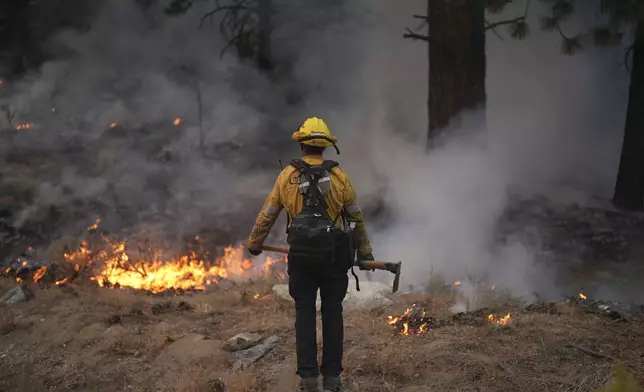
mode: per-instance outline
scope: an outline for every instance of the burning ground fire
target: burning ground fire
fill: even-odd
[[[490,324],[501,325],[506,325],[510,322],[511,318],[511,315],[512,314],[508,313],[504,316],[499,318],[500,317],[493,315],[495,314],[488,314],[487,318]]]
[[[432,328],[434,323],[434,319],[426,315],[425,309],[416,306],[414,303],[411,308],[409,308],[400,316],[388,316],[388,324],[396,328],[401,334],[406,336],[411,335],[422,335]]]
[[[499,326],[504,326],[509,324],[512,320],[510,312],[501,317],[491,313],[485,313],[484,309],[468,313],[459,313],[447,318],[441,320],[428,316],[425,309],[414,304],[409,308],[400,316],[388,316],[387,323],[395,328],[398,333],[405,336],[414,335],[422,335],[433,329],[454,324],[479,325],[483,325],[487,324]]]
[[[204,290],[207,286],[219,283],[224,279],[247,276],[253,276],[253,272],[259,272],[260,276],[270,276],[271,266],[283,260],[267,257],[265,262],[260,271],[253,271],[253,264],[251,260],[244,257],[244,245],[229,246],[224,250],[224,255],[211,263],[198,256],[196,252],[192,252],[174,259],[162,260],[159,255],[155,255],[153,259],[140,262],[130,262],[131,258],[126,249],[126,244],[122,242],[112,242],[110,254],[105,253],[97,255],[103,260],[100,272],[89,279],[96,281],[101,287],[128,287],[136,289],[146,290],[157,293],[169,290],[181,291],[190,290]],[[82,257],[88,252],[82,246],[76,253],[66,255],[67,261],[74,262],[76,257]]]
[[[109,238],[101,233],[96,233],[98,241],[82,241],[78,249],[64,254],[67,265],[71,266],[72,274],[55,281],[56,285],[68,283],[77,276],[87,276],[101,287],[126,287],[158,293],[170,291],[176,292],[205,290],[208,286],[215,285],[225,280],[233,280],[237,278],[261,278],[276,277],[280,279],[286,279],[284,271],[285,259],[266,257],[263,265],[256,265],[249,259],[245,257],[245,247],[241,244],[225,248],[223,256],[211,259],[206,252],[191,251],[186,254],[172,258],[164,257],[163,252],[156,249],[149,249],[144,252],[129,252],[127,242]],[[40,282],[48,272],[49,267],[44,265],[30,272],[34,282]],[[95,234],[101,221],[97,219],[87,230]],[[28,262],[23,260],[18,269],[28,269]],[[15,278],[21,282],[24,277]]]

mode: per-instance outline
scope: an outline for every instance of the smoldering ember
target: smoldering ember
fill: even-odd
[[[0,7],[0,391],[326,392],[513,391],[644,391],[644,154],[644,5],[634,1],[510,0],[465,1],[447,0],[281,0],[51,0],[4,2]]]

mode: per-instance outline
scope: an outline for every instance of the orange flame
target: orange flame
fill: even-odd
[[[388,316],[388,325],[396,327],[402,335],[406,336],[413,335],[421,335],[426,333],[430,328],[430,323],[433,322],[431,317],[427,317],[426,311],[424,309],[416,307],[414,303],[411,308],[409,308],[400,316]]]
[[[116,122],[112,122],[110,125],[110,128],[115,128],[118,124]]]
[[[578,295],[578,298],[584,300],[588,299],[587,298],[586,294],[585,296],[581,291]]]
[[[453,286],[459,286],[461,285],[461,281],[455,281],[453,284]]]
[[[491,324],[502,325],[506,325],[510,322],[511,318],[511,314],[509,313],[504,316],[500,318],[499,318],[493,314],[488,315],[488,320]]]
[[[110,286],[128,287],[136,289],[146,290],[156,293],[172,290],[204,290],[208,285],[217,284],[223,279],[230,279],[238,277],[269,277],[273,271],[273,266],[278,263],[284,263],[285,259],[277,259],[266,257],[265,262],[260,268],[255,268],[251,260],[244,257],[246,248],[242,245],[228,246],[224,251],[224,255],[213,262],[200,257],[194,252],[173,259],[163,260],[159,251],[150,256],[150,260],[139,260],[128,253],[126,243],[122,242],[111,242],[104,237],[110,249],[95,253],[89,249],[87,243],[83,241],[77,252],[65,254],[67,261],[76,265],[77,271],[80,265],[100,264],[100,271],[93,275],[90,279],[97,282],[101,287]],[[279,272],[278,277],[284,279],[286,275]]]
[[[178,117],[173,121],[173,125],[178,126],[182,123],[182,119],[179,117]]]
[[[15,129],[18,130],[27,130],[32,128],[32,124],[26,123],[22,123],[18,125],[17,125]]]
[[[94,224],[88,227],[87,230],[88,231],[93,231],[97,230],[99,225],[102,221],[101,218],[97,218]]]
[[[33,281],[37,283],[43,277],[47,271],[47,267],[45,266],[43,266],[33,273]]]
[[[95,236],[91,237],[91,243],[84,239],[76,250],[64,253],[68,275],[54,283],[59,286],[83,276],[103,287],[126,287],[145,290],[155,293],[168,291],[203,290],[208,286],[219,284],[222,280],[276,278],[282,280],[286,279],[286,257],[276,258],[265,256],[262,262],[256,264],[250,259],[245,257],[245,248],[243,244],[225,247],[223,256],[213,259],[208,256],[208,252],[204,250],[188,252],[176,257],[165,257],[162,251],[148,247],[140,247],[134,252],[129,252],[126,242],[108,238],[105,234],[100,234],[98,243]],[[37,266],[29,277],[35,282],[41,281],[49,272],[49,266]],[[21,258],[18,262],[19,269],[29,267],[29,261]],[[89,232],[98,229],[101,219],[97,218],[94,224],[88,227]],[[15,267],[9,267],[0,271],[10,276]],[[252,298],[261,299],[261,294],[254,293]],[[25,278],[16,277],[21,283]]]

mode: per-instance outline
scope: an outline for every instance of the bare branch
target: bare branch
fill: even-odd
[[[246,7],[242,5],[235,5],[231,6],[220,6],[211,11],[210,11],[203,15],[200,21],[199,29],[200,27],[201,29],[206,19],[211,19],[218,13],[222,11],[228,11],[228,12],[240,10],[247,10],[247,7]]]
[[[504,41],[504,38],[500,35],[496,29],[491,29],[492,32],[499,40]]]
[[[524,13],[524,18],[527,18],[527,16],[531,0],[527,0],[526,3],[526,5]]]
[[[420,19],[423,21],[413,30],[417,30],[423,27],[429,23],[429,16],[423,15],[413,15],[413,18]]]
[[[406,28],[407,33],[403,34],[403,37],[413,39],[420,40],[428,42],[430,42],[430,37],[423,35],[415,33],[408,28]]]
[[[223,57],[228,48],[234,44],[237,44],[240,40],[240,34],[239,34],[234,37],[230,39],[222,49],[220,52],[220,58],[224,58]]]
[[[594,351],[575,345],[572,344],[568,344],[563,347],[574,349],[591,356],[600,359],[605,359],[612,360],[616,362],[619,360],[611,356],[607,355]]]
[[[516,23],[522,21],[523,21],[527,18],[524,16],[520,16],[522,17],[517,17],[512,19],[494,22],[495,23],[488,23],[484,30],[486,31],[492,29],[494,29],[499,26],[504,25]]]

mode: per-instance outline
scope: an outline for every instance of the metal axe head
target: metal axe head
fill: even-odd
[[[401,271],[402,262],[400,261],[396,263],[390,263],[391,265],[389,269],[389,271],[395,274],[395,276],[392,287],[392,293],[394,293],[398,291]]]

